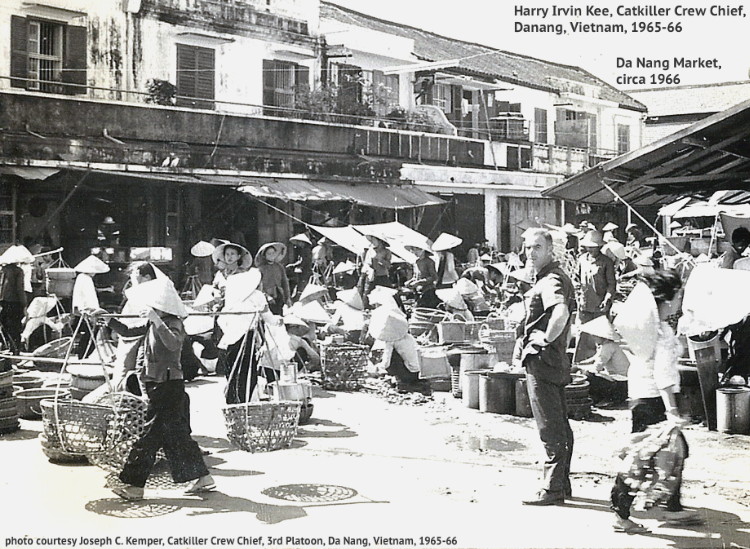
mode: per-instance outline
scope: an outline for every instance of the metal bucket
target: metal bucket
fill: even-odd
[[[738,387],[734,388],[726,387],[717,389],[716,395],[717,415],[717,429],[722,432],[733,434],[750,434],[750,388],[746,387]]]
[[[479,410],[483,412],[513,415],[515,414],[515,382],[518,375],[510,374],[502,372],[485,372],[480,376],[479,383]]]
[[[462,397],[462,401],[465,406],[472,409],[479,409],[479,380],[483,370],[475,370],[473,371],[464,371],[461,375]]]

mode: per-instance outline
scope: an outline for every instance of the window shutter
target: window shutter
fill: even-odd
[[[215,53],[213,49],[177,44],[177,93],[179,97],[177,102],[178,106],[185,106],[211,109],[214,105],[212,101],[215,97]],[[197,99],[205,99],[209,101],[201,101]]]
[[[203,99],[211,100],[215,99],[215,51],[210,48],[196,48],[196,93],[195,97]],[[213,100],[205,102],[196,102],[199,108],[214,108]]]
[[[24,78],[28,78],[28,57],[27,50],[28,30],[26,18],[13,15],[11,18],[10,41],[11,56],[10,61],[10,73],[11,77]],[[11,79],[11,87],[17,87],[26,88],[27,84],[25,80]]]
[[[275,75],[276,63],[272,60],[263,60],[263,104],[266,106],[272,106],[274,103]]]
[[[177,93],[178,97],[177,102],[177,106],[192,106],[192,101],[184,98],[191,98],[196,96],[195,85],[195,76],[196,63],[195,54],[192,48],[188,46],[177,44]]]
[[[64,91],[68,94],[86,94],[87,76],[87,28],[82,26],[67,26],[65,29],[65,44],[63,50],[63,70],[62,79],[65,84],[75,84],[71,86],[65,86]]]
[[[296,73],[295,78],[295,89],[298,91],[307,87],[309,88],[309,68],[305,66],[300,65],[296,65],[295,68]]]
[[[520,167],[523,169],[531,169],[531,149],[523,147],[520,150]]]
[[[463,119],[462,103],[463,99],[463,90],[462,86],[455,85],[451,85],[451,95],[453,111],[452,116],[452,120],[455,124],[457,122],[459,126]]]

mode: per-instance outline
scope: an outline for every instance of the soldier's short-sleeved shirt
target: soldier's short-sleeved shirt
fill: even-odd
[[[542,348],[537,348],[529,344],[529,336],[535,331],[546,332],[549,322],[552,309],[559,304],[565,304],[571,313],[575,299],[574,287],[570,279],[559,266],[558,262],[552,262],[543,268],[537,275],[536,284],[525,294],[526,312],[523,341],[523,361],[528,373],[541,377],[551,382],[564,384],[570,382],[570,359],[566,353],[570,323],[570,319],[560,336]]]

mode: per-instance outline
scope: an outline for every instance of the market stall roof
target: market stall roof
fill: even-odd
[[[432,242],[424,235],[394,220],[394,222],[364,225],[353,225],[341,227],[309,226],[314,230],[350,252],[360,255],[369,247],[370,243],[364,235],[369,234],[377,236],[388,242],[392,252],[399,258],[411,263],[416,260],[416,256],[404,247],[410,245],[418,247],[431,246]]]
[[[169,181],[175,183],[200,184],[236,187],[241,191],[260,198],[272,198],[287,201],[337,201],[352,202],[366,206],[394,209],[402,209],[445,204],[444,200],[429,194],[412,184],[387,184],[383,183],[336,181],[323,181],[298,178],[277,178],[247,175],[217,175],[167,172],[158,170],[152,171],[123,171],[79,168],[75,171],[87,171],[117,177]]]
[[[709,196],[719,190],[736,191],[724,199],[725,203],[750,203],[750,116],[750,101],[746,101],[731,108],[711,116],[660,140],[600,164],[544,191],[544,196],[592,204],[613,204],[617,200],[606,184],[632,206],[667,204],[684,195]]]
[[[401,209],[444,204],[443,200],[431,195],[412,185],[391,185],[379,183],[369,183],[353,184],[342,182],[328,182],[297,179],[282,179],[270,181],[259,178],[255,181],[244,181],[239,190],[257,197],[274,198],[284,200],[307,201],[339,201],[352,202],[367,206],[391,209]]]
[[[310,228],[314,230],[348,251],[358,255],[369,246],[369,242],[366,237],[356,230],[351,226],[337,227],[331,227],[310,225]]]

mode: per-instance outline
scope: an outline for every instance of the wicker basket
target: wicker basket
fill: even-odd
[[[20,418],[32,420],[37,420],[42,418],[41,404],[41,400],[54,398],[56,394],[61,398],[69,397],[70,393],[67,389],[47,388],[24,389],[15,394],[17,401],[18,413]]]
[[[223,409],[227,430],[227,438],[234,445],[240,449],[254,453],[256,452],[271,451],[289,447],[297,431],[302,402],[293,401],[280,401],[278,402],[259,402],[228,405]]]
[[[112,473],[119,474],[122,469],[135,441],[143,434],[145,427],[147,403],[144,399],[125,392],[106,393],[97,400],[96,404],[107,406],[113,409],[114,413],[111,421],[108,426],[106,441],[103,451],[88,455],[89,461],[93,464]]]
[[[107,439],[108,427],[114,416],[113,408],[96,404],[83,403],[75,400],[43,400],[41,403],[44,431],[48,440],[58,439],[61,448],[65,453],[75,455],[87,455],[100,453],[105,451]]]
[[[480,330],[480,342],[494,346],[497,360],[499,362],[511,363],[513,356],[516,340],[516,332],[513,330],[493,330],[483,326]]]
[[[10,371],[0,373],[0,388],[5,387],[13,387],[13,373],[14,372]]]
[[[322,384],[323,388],[333,390],[355,390],[359,389],[366,373],[369,349],[366,345],[345,344],[341,345],[321,345],[321,367],[323,375]]]

